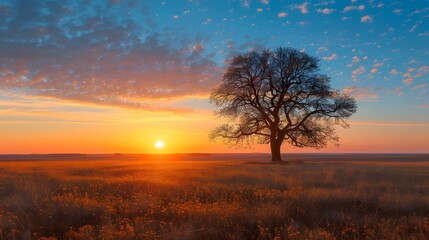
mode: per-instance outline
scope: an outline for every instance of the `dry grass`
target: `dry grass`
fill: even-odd
[[[0,162],[0,239],[185,239],[429,239],[429,167],[425,161],[420,164],[376,164],[361,162],[326,162],[314,164],[293,164],[287,165],[253,164],[243,161],[193,161],[160,159],[147,156],[139,161],[123,157],[119,160],[101,161],[54,161]]]

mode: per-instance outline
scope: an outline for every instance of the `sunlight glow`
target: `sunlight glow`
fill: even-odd
[[[156,148],[161,149],[164,147],[164,142],[160,140],[156,142],[155,145]]]

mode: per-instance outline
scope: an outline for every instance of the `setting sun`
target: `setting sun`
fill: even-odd
[[[164,146],[165,145],[163,141],[160,140],[155,143],[155,147],[158,149],[162,149]]]

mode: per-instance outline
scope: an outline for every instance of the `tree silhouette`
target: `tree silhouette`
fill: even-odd
[[[256,142],[260,144],[270,144],[272,157],[272,161],[281,161],[281,146],[284,140],[294,147],[310,147],[318,149],[326,146],[328,142],[338,143],[339,139],[336,135],[334,127],[336,125],[347,127],[346,119],[356,112],[357,106],[355,99],[330,87],[330,78],[326,75],[319,73],[319,59],[296,49],[280,47],[274,51],[251,52],[234,57],[232,61],[227,68],[221,85],[212,91],[210,101],[221,109],[215,113],[219,116],[227,118],[229,122],[214,129],[209,135],[212,140],[220,138],[226,143],[238,146],[247,145]]]

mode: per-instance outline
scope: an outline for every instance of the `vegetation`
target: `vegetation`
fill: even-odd
[[[191,161],[147,157],[141,161],[118,157],[122,161],[66,161],[0,162],[0,239],[306,239],[429,239],[429,163],[423,162],[410,164],[397,162],[327,162],[281,165],[266,164],[259,162],[251,163],[243,161]]]
[[[328,142],[338,143],[338,138],[335,134],[335,125],[348,126],[345,120],[357,111],[357,104],[352,97],[331,88],[329,82],[331,78],[319,72],[319,59],[293,48],[279,48],[275,51],[252,52],[235,57],[225,72],[222,84],[212,92],[210,99],[215,105],[222,108],[216,113],[220,116],[228,118],[229,122],[214,129],[210,136],[213,139],[220,138],[230,145],[249,144],[255,140],[260,144],[270,144],[272,157],[272,161],[281,161],[281,146],[284,140],[294,147],[310,147],[318,149],[326,146]]]

